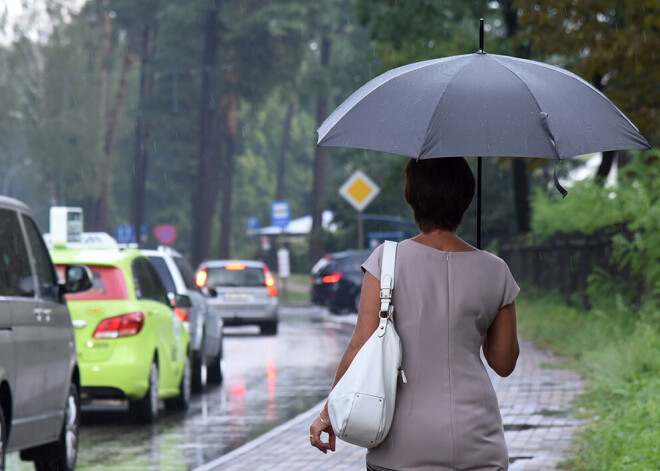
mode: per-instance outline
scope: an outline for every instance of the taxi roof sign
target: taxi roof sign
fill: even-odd
[[[380,190],[377,184],[373,182],[370,178],[358,169],[342,186],[339,190],[340,195],[344,197],[357,211],[363,211],[378,194]]]

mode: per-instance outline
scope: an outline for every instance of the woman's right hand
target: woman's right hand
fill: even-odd
[[[310,425],[310,439],[311,445],[315,447],[326,455],[328,450],[335,452],[336,438],[327,412],[324,408],[314,422]],[[328,434],[328,442],[323,442],[320,435],[324,432]]]

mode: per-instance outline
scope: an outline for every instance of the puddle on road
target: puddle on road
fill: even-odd
[[[542,425],[520,424],[504,424],[503,427],[505,432],[512,431],[523,431],[538,428],[548,428],[548,426]]]

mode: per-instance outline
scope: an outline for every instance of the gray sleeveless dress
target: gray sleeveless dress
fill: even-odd
[[[460,252],[446,252],[409,240],[400,241],[397,251],[393,300],[395,324],[403,345],[403,367],[408,383],[399,384],[392,427],[385,441],[367,453],[367,463],[376,470],[419,471],[500,471],[508,469],[508,454],[496,395],[480,356],[481,340],[500,308],[514,302],[519,290],[506,263],[496,256],[484,251]],[[380,280],[382,244],[372,254],[361,267]]]

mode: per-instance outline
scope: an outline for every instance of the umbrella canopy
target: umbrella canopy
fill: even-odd
[[[483,47],[483,18],[480,22],[480,47],[477,53],[418,62],[391,70],[370,81],[345,100],[319,127],[317,145],[345,147],[382,151],[419,159],[444,157],[477,156],[477,247],[481,249],[481,157],[486,156],[533,157],[560,160],[593,152],[650,148],[647,142],[628,118],[604,95],[578,76],[563,69],[539,62],[485,53]],[[554,184],[564,197],[566,192],[559,183],[555,167]]]
[[[438,157],[483,156],[535,157],[558,160],[589,153],[612,150],[649,148],[648,143],[626,116],[604,95],[578,76],[563,69],[535,61],[479,52],[411,64],[391,70],[370,81],[345,100],[318,128],[318,145],[348,147],[382,151],[420,159]]]

